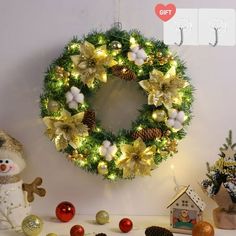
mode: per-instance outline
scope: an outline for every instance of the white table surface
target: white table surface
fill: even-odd
[[[118,216],[110,215],[110,223],[103,225],[97,225],[95,222],[94,216],[88,215],[76,215],[70,222],[64,223],[59,222],[55,217],[51,216],[40,216],[44,221],[44,227],[42,232],[39,236],[45,236],[49,233],[55,233],[59,236],[70,236],[70,230],[73,225],[78,224],[82,225],[85,230],[85,235],[96,235],[92,232],[99,233],[105,233],[109,236],[117,236],[121,235],[132,236],[145,236],[144,232],[147,227],[154,225],[164,227],[168,227],[169,217],[167,216]],[[133,222],[134,226],[133,230],[125,234],[120,232],[118,225],[120,220],[125,217],[130,218]],[[215,229],[215,236],[236,236],[236,230],[225,230]],[[13,231],[8,231],[2,230],[0,232],[0,236],[22,236],[24,233],[17,233]],[[176,236],[180,236],[184,234],[174,234]]]

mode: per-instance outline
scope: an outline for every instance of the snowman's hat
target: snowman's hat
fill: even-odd
[[[25,163],[23,151],[23,145],[18,141],[9,135],[5,132],[1,130],[0,131],[0,159],[9,159],[16,163],[17,163],[21,170],[24,169],[25,165],[26,165]]]

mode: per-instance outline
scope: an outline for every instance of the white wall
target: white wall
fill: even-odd
[[[48,193],[46,198],[36,201],[34,205],[34,212],[52,214],[57,203],[63,200],[70,200],[76,205],[78,212],[85,214],[94,213],[98,210],[104,208],[115,214],[126,214],[153,215],[167,214],[166,206],[169,200],[174,193],[174,184],[172,180],[170,165],[175,164],[175,172],[178,182],[183,185],[191,184],[208,203],[206,214],[210,215],[210,210],[215,206],[212,201],[203,195],[198,185],[199,181],[205,177],[205,161],[213,162],[217,159],[218,149],[224,141],[229,129],[232,128],[236,137],[236,113],[235,109],[236,91],[236,77],[235,73],[236,47],[183,46],[179,48],[172,47],[187,62],[188,72],[196,89],[194,107],[194,117],[187,136],[180,144],[178,154],[173,158],[165,162],[153,173],[152,177],[138,178],[132,181],[120,181],[116,183],[110,183],[97,176],[89,174],[75,167],[56,151],[53,144],[43,134],[45,128],[39,117],[39,97],[41,90],[44,72],[51,61],[59,55],[66,42],[74,35],[83,35],[94,29],[108,29],[116,18],[115,0],[107,0],[30,0],[0,0],[0,127],[5,129],[24,144],[27,155],[27,161],[28,165],[25,171],[24,178],[28,182],[37,176],[42,176]],[[152,0],[121,0],[121,9],[120,18],[125,29],[137,28],[149,37],[153,36],[162,39],[162,25],[155,15],[153,10],[158,1]],[[236,1],[232,0],[224,1],[182,0],[172,1],[179,8],[193,8],[208,7],[236,8]]]

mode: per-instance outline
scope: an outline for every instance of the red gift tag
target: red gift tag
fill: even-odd
[[[169,20],[174,16],[176,12],[176,8],[174,4],[167,4],[166,6],[162,4],[157,4],[155,7],[155,12],[158,17],[163,21],[165,22]]]

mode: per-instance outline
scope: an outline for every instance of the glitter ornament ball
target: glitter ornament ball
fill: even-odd
[[[155,121],[160,122],[164,121],[166,118],[166,114],[164,110],[155,110],[154,112],[153,110],[152,117]]]
[[[54,233],[50,233],[45,236],[58,236],[58,235]]]
[[[128,218],[123,218],[119,223],[119,227],[122,232],[125,233],[126,233],[132,230],[133,226],[133,225],[132,221]]]
[[[22,225],[21,225],[23,233],[27,236],[38,236],[41,232],[43,228],[43,222],[38,216],[34,215],[30,215],[26,217],[25,217],[23,221],[22,220]]]
[[[58,219],[62,222],[67,222],[69,221],[74,217],[75,213],[75,208],[73,204],[69,202],[65,201],[58,204],[58,206],[56,208],[56,215]]]
[[[96,221],[97,223],[102,225],[108,223],[109,221],[109,216],[108,212],[107,212],[103,210],[102,210],[98,212],[97,211],[96,217]]]
[[[71,228],[70,232],[70,236],[84,236],[84,232],[85,232],[83,227],[80,225],[75,225]]]
[[[192,236],[214,236],[214,230],[213,226],[209,223],[204,221],[201,221],[199,222],[193,227],[192,232]]]

